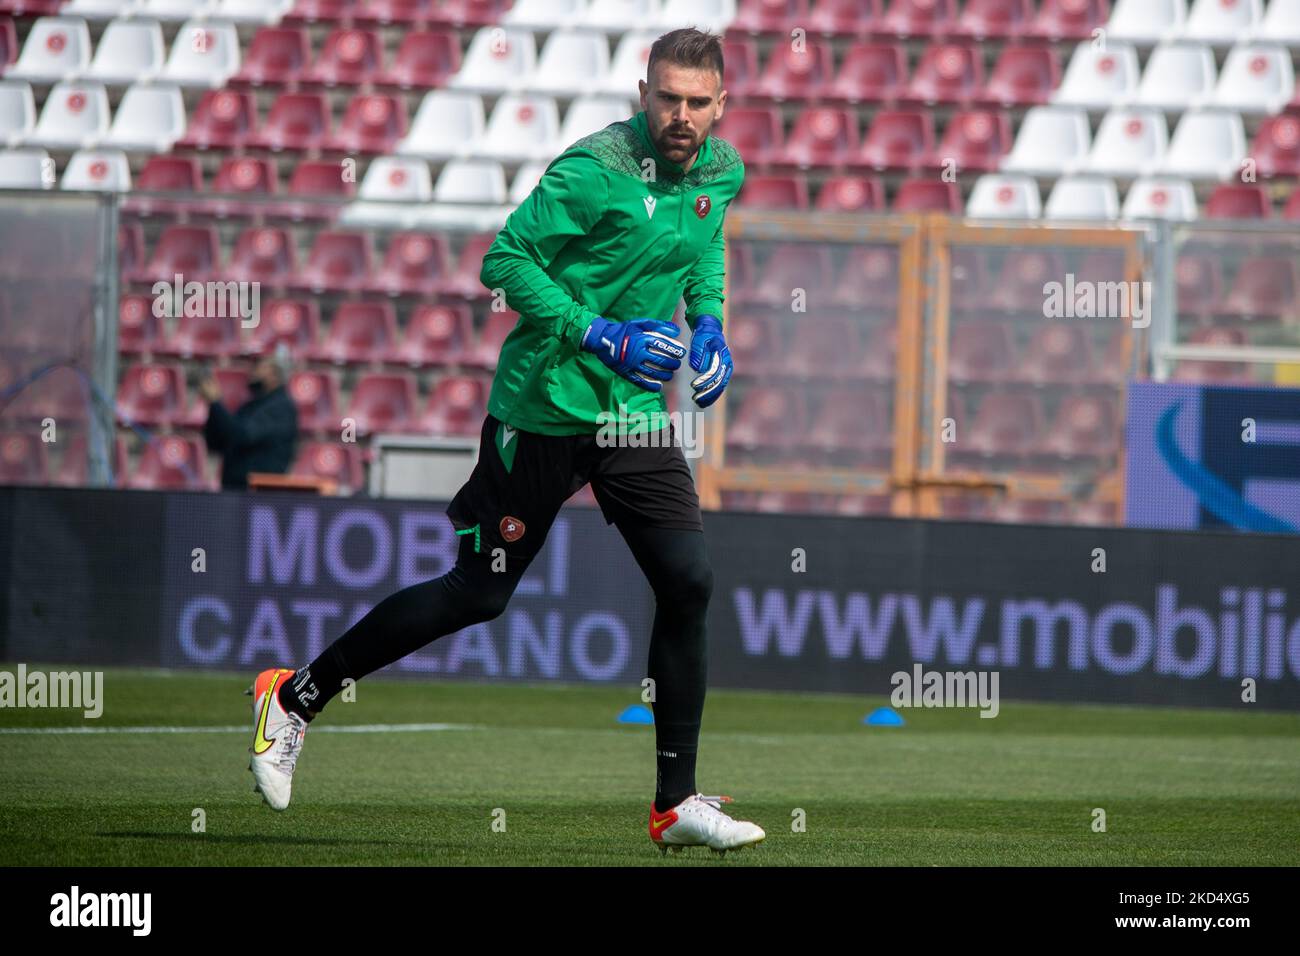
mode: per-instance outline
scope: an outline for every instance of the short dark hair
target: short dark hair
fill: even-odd
[[[688,68],[712,70],[718,74],[720,82],[724,74],[724,63],[720,36],[688,27],[667,32],[652,44],[647,65],[647,84],[653,75],[655,64],[661,60],[674,65]]]

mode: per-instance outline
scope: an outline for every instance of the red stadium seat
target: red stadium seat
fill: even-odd
[[[163,319],[154,315],[153,308],[154,295],[149,294],[129,293],[121,295],[119,303],[118,351],[123,354],[149,354],[159,350],[166,336],[166,328]]]
[[[178,212],[187,208],[191,203],[184,198],[164,198],[147,195],[151,193],[175,193],[187,198],[204,191],[203,173],[200,161],[195,157],[165,156],[152,156],[146,162],[139,174],[135,177],[131,194],[124,198],[123,213],[140,216]]]
[[[784,355],[784,344],[772,318],[764,312],[748,312],[735,309],[727,320],[726,337],[738,374],[742,376],[761,375],[781,372],[781,363],[778,357]]]
[[[227,410],[236,411],[251,398],[248,369],[225,367],[212,369],[212,373],[221,390],[221,402]],[[206,424],[209,413],[209,403],[200,395],[196,395],[190,408],[178,422],[182,427],[201,428]]]
[[[382,432],[401,432],[418,430],[418,392],[415,380],[409,373],[369,373],[360,377],[355,384],[346,416],[355,420],[358,435],[367,435]]]
[[[117,414],[119,421],[131,421],[148,426],[172,424],[183,415],[186,407],[185,375],[179,365],[142,363],[127,367],[121,378],[117,396]]]
[[[390,302],[345,302],[340,304],[326,332],[325,338],[312,354],[313,358],[338,364],[375,362],[383,359],[395,348],[398,334],[395,310]]]
[[[1044,450],[1057,457],[1069,459],[1084,456],[1117,456],[1120,450],[1119,416],[1114,399],[1108,396],[1072,394],[1063,399],[1045,439]]]
[[[881,111],[876,114],[860,148],[853,157],[854,164],[878,170],[899,170],[916,171],[933,151],[935,145],[933,116],[930,112],[910,111]]]
[[[239,354],[242,350],[240,338],[242,325],[240,316],[211,314],[205,306],[202,315],[181,314],[176,319],[175,331],[168,337],[159,351],[164,354],[175,355],[186,359],[196,357],[211,359]],[[232,307],[238,303],[229,303]]]
[[[357,94],[348,103],[336,133],[326,140],[327,148],[348,153],[360,152],[381,154],[391,152],[398,140],[407,133],[408,119],[404,98],[379,94]]]
[[[280,188],[276,165],[268,160],[249,157],[231,157],[224,159],[213,180],[212,193],[256,197],[266,197],[276,194]],[[218,217],[264,215],[273,208],[268,202],[242,201],[212,198],[204,202],[202,207],[205,212]]]
[[[952,34],[959,25],[957,0],[893,0],[876,32],[903,37],[939,37]]]
[[[946,182],[938,179],[914,178],[905,180],[901,183],[892,207],[893,212],[936,212],[960,215],[964,208],[960,186],[954,182]]]
[[[359,85],[366,82],[373,82],[378,74],[382,72],[383,60],[383,46],[378,34],[374,31],[354,28],[339,28],[330,32],[326,37],[317,60],[303,76],[303,81],[322,84],[330,87],[340,85]]]
[[[495,234],[479,234],[468,238],[463,245],[454,270],[442,285],[442,293],[449,295],[455,295],[470,299],[487,298],[490,294],[479,279],[483,257],[495,239]]]
[[[88,439],[85,431],[78,431],[69,440],[63,452],[57,473],[53,477],[53,483],[60,486],[73,487],[86,486],[89,478],[89,460]],[[113,437],[110,452],[111,456],[110,467],[114,486],[121,486],[125,481],[128,471],[128,458],[124,436],[118,435]]]
[[[801,243],[783,243],[770,247],[761,278],[753,288],[753,296],[757,301],[790,306],[792,289],[822,290],[830,287],[832,274],[830,249],[823,245],[805,242]]]
[[[150,258],[131,278],[135,281],[172,281],[179,273],[185,282],[195,281],[204,282],[218,277],[220,256],[218,235],[214,228],[206,226],[170,225],[162,232]]]
[[[976,312],[986,310],[990,293],[990,282],[988,270],[987,254],[982,249],[969,247],[957,247],[951,251],[949,274],[949,307],[955,312]]]
[[[1036,394],[1021,392],[991,392],[984,397],[968,426],[958,425],[958,439],[950,453],[955,463],[977,459],[1022,457],[1033,451],[1041,442],[1043,428],[1041,404]]]
[[[1178,256],[1175,267],[1176,299],[1178,313],[1184,315],[1208,312],[1220,299],[1222,292],[1222,265],[1220,256],[1207,253],[1183,252]]]
[[[1267,219],[1272,217],[1272,204],[1266,187],[1254,184],[1221,184],[1214,189],[1204,207],[1204,217],[1210,219]]]
[[[1044,299],[1043,286],[1050,281],[1064,282],[1067,270],[1060,254],[1056,251],[1039,249],[1018,249],[1006,256],[991,297],[993,304],[1001,308],[1014,311],[1031,311],[1041,316]]]
[[[0,431],[0,484],[11,485],[45,485],[50,483],[51,477],[46,445],[37,433],[30,431]]]
[[[1286,115],[1264,119],[1260,127],[1248,154],[1256,160],[1258,174],[1266,178],[1300,176],[1300,117]]]
[[[1110,0],[1040,0],[1038,12],[1028,32],[1032,36],[1053,41],[1090,39],[1094,30],[1105,26],[1110,14]]]
[[[294,372],[290,377],[289,392],[297,409],[300,428],[318,433],[327,433],[338,436],[342,426],[339,411],[339,386],[335,372],[307,372]]]
[[[282,341],[289,346],[293,355],[303,357],[309,355],[320,338],[319,306],[314,299],[270,299],[263,303],[259,323],[249,330],[249,334],[245,341],[247,351],[254,354],[262,354],[272,350]]]
[[[978,40],[992,39],[1001,40],[1016,38],[1024,34],[1032,21],[1034,12],[1034,0],[968,0],[954,29],[958,35]]]
[[[722,43],[724,62],[724,71],[723,86],[737,102],[749,99],[750,92],[759,75],[759,57],[756,42],[748,37],[738,37],[734,35],[723,39]]]
[[[1012,329],[1006,321],[959,321],[952,326],[949,345],[948,378],[953,383],[995,383],[1013,378],[1017,362],[1016,350]]]
[[[309,220],[332,221],[336,218],[341,208],[341,202],[330,202],[325,200],[341,201],[354,197],[357,190],[356,177],[345,178],[343,164],[338,161],[303,160],[298,163],[291,175],[287,192],[295,199],[280,202],[276,210],[278,215],[297,221]]]
[[[489,369],[496,369],[501,348],[506,338],[518,323],[519,317],[516,312],[508,310],[503,312],[490,311],[487,315],[486,321],[470,353],[465,359],[465,363]]]
[[[815,208],[820,211],[851,212],[869,212],[883,210],[886,206],[884,182],[877,176],[845,176],[828,178],[823,184],[818,194]]]
[[[377,83],[408,89],[440,88],[446,85],[449,78],[459,71],[461,64],[461,50],[454,31],[446,30],[407,32],[399,44],[391,67],[376,78]]]
[[[925,49],[909,83],[900,98],[900,103],[914,105],[968,105],[984,84],[983,60],[980,50],[977,46],[960,44],[934,44]]]
[[[348,21],[356,14],[356,0],[298,0],[293,9],[285,18],[285,22],[315,23],[320,22],[328,23]]]
[[[435,0],[361,0],[361,9],[358,14],[358,20],[380,24],[422,23],[433,18],[439,10]]]
[[[1296,221],[1300,220],[1300,188],[1294,188],[1282,212],[1282,219],[1290,221]]]
[[[371,238],[367,233],[325,231],[317,234],[305,264],[291,282],[293,286],[314,291],[352,292],[362,290],[371,268]]]
[[[807,22],[809,14],[809,0],[739,0],[735,18],[729,25],[731,30],[753,34],[764,33],[786,34],[792,23]]]
[[[844,37],[859,37],[870,33],[884,16],[885,0],[814,0],[814,6],[807,20],[809,31],[816,34]]]
[[[337,482],[343,494],[351,494],[365,488],[364,468],[361,450],[356,442],[330,442],[310,441],[301,444],[292,471],[295,476],[331,479]]]
[[[987,84],[975,97],[975,102],[988,106],[1000,107],[1045,105],[1050,102],[1051,96],[1062,80],[1060,58],[1055,48],[1031,46],[1024,47],[1008,46],[1003,48],[995,63]]]
[[[455,364],[464,361],[470,349],[473,338],[472,315],[467,305],[421,305],[416,308],[408,319],[404,336],[391,356],[391,361],[418,367]]]
[[[779,160],[785,148],[785,141],[780,110],[774,107],[762,108],[741,108],[727,110],[718,127],[719,133],[744,156],[747,168],[760,167]]]
[[[891,315],[886,321],[877,322],[869,326],[866,333],[867,344],[859,370],[863,377],[873,381],[881,381],[892,382],[896,375],[897,337],[897,324]]]
[[[1253,383],[1253,378],[1250,364],[1242,362],[1203,361],[1180,360],[1172,377],[1174,381],[1218,383]],[[1235,347],[1247,345],[1247,338],[1244,330],[1216,327],[1196,329],[1189,338],[1188,344],[1221,347]]]
[[[733,418],[728,420],[725,441],[729,448],[769,450],[791,450],[807,431],[808,424],[803,391],[755,385],[742,393]]]
[[[20,45],[18,41],[15,23],[11,17],[4,17],[0,22],[0,73],[17,60]]]
[[[1216,310],[1243,317],[1296,317],[1298,303],[1296,266],[1293,259],[1280,256],[1246,258],[1240,262],[1231,289]]]
[[[759,209],[807,209],[809,205],[808,181],[803,175],[775,176],[746,176],[744,184],[736,200],[738,205]]]
[[[310,93],[281,93],[271,106],[265,123],[257,134],[250,139],[252,144],[275,151],[288,150],[304,151],[322,148],[330,132],[332,119],[329,102],[324,94]]]
[[[858,129],[856,113],[851,110],[816,108],[800,114],[781,154],[780,162],[804,169],[810,167],[821,168],[842,167],[858,148]]]
[[[900,280],[898,251],[896,247],[867,246],[857,245],[850,249],[838,278],[832,285],[831,303],[853,308],[893,309],[897,305]]]
[[[864,324],[860,316],[826,314],[822,313],[813,318],[804,315],[793,330],[790,347],[782,364],[785,372],[806,380],[818,381],[859,376],[864,352],[862,336]]]
[[[811,450],[845,457],[836,464],[883,467],[888,465],[892,448],[892,425],[886,401],[875,388],[858,386],[842,386],[827,390],[819,403],[819,411],[812,416],[806,436],[801,436],[800,445]]]
[[[240,70],[231,81],[232,85],[248,84],[252,86],[297,84],[307,69],[311,54],[311,44],[308,32],[304,29],[266,26],[258,30],[251,40]]]
[[[118,267],[120,276],[129,278],[138,273],[145,260],[143,225],[138,222],[123,222],[119,224],[117,236]]]
[[[908,76],[907,56],[902,44],[858,42],[849,47],[838,71],[824,91],[824,97],[829,101],[840,101],[852,104],[861,102],[887,104],[893,104],[906,87]]]
[[[798,47],[788,44],[780,44],[774,47],[762,73],[750,89],[748,99],[759,99],[812,101],[819,97],[823,88],[829,83],[833,72],[833,59],[829,44],[824,41],[812,40]]]
[[[270,286],[283,286],[291,280],[296,270],[296,252],[293,240],[287,230],[268,227],[254,227],[245,230],[237,239],[226,273],[228,278],[238,281],[257,282]]]
[[[992,172],[998,169],[1001,161],[1012,145],[1010,121],[1007,114],[981,111],[969,111],[956,113],[948,123],[938,146],[928,159],[926,165],[939,170],[946,169],[950,161],[955,164],[954,172]]]
[[[207,474],[207,465],[204,449],[197,439],[168,435],[156,438],[145,446],[135,472],[128,477],[127,486],[134,489],[185,490],[213,490],[216,484]]]
[[[434,435],[471,437],[479,434],[487,409],[488,385],[483,379],[468,376],[458,375],[442,379],[433,389],[419,424],[420,430]]]
[[[253,95],[228,89],[205,91],[188,123],[185,134],[178,143],[178,146],[200,149],[240,149],[257,141],[257,111]]]
[[[1056,322],[1045,325],[1036,325],[1016,371],[1017,378],[1040,385],[1091,381],[1095,377],[1090,340],[1083,327],[1065,322]]]
[[[436,295],[450,270],[450,255],[445,236],[420,232],[395,234],[390,238],[384,262],[376,274],[367,280],[366,287],[369,291],[394,295],[404,294],[431,297]]]

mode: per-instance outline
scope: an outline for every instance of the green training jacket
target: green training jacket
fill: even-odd
[[[489,289],[503,289],[506,305],[521,316],[503,344],[488,403],[489,413],[514,428],[551,435],[598,432],[601,412],[618,415],[621,402],[629,415],[665,410],[663,393],[651,393],[618,376],[594,355],[580,350],[581,337],[594,317],[625,321],[647,317],[671,322],[679,301],[685,299],[687,324],[692,330],[697,316],[710,313],[722,319],[725,265],[724,216],[744,179],[744,164],[734,146],[712,135],[704,141],[690,171],[661,156],[652,144],[644,111],[576,141],[550,163],[536,187],[510,215],[484,257],[479,279]],[[685,358],[677,375],[692,372]],[[689,346],[689,331],[682,328],[681,341]]]

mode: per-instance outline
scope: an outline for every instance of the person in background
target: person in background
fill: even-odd
[[[287,345],[281,342],[274,352],[263,353],[254,368],[249,383],[251,398],[232,413],[223,405],[220,385],[210,373],[199,386],[201,395],[210,405],[204,432],[207,449],[222,455],[221,484],[223,489],[245,489],[250,472],[287,473],[294,459],[298,429],[297,410],[286,388],[292,368],[290,353]]]

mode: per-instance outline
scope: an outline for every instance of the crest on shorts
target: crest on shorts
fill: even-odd
[[[508,543],[512,543],[520,539],[525,534],[525,525],[521,520],[512,516],[506,516],[501,519],[499,526],[500,533],[503,539]]]
[[[711,199],[706,195],[701,195],[696,199],[694,208],[698,218],[703,219],[707,216],[711,208]]]

